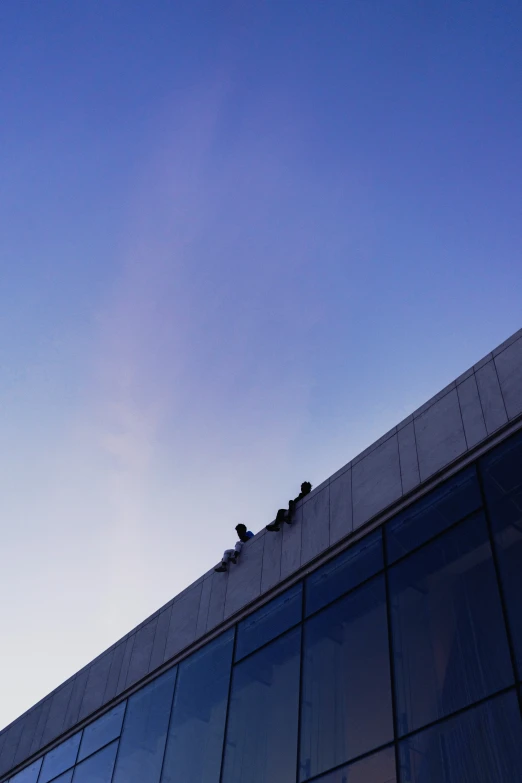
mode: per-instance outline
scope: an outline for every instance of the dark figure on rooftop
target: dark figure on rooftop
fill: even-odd
[[[228,563],[231,562],[236,564],[240,553],[244,544],[255,535],[250,531],[248,531],[245,525],[240,523],[235,527],[239,540],[235,545],[234,549],[225,550],[221,563],[213,569],[218,572],[223,572],[227,571]]]
[[[274,522],[268,525],[266,529],[271,532],[276,532],[280,530],[280,526],[284,522],[291,524],[297,502],[310,493],[312,486],[310,482],[306,481],[301,484],[301,491],[297,497],[289,501],[288,509],[278,509]]]

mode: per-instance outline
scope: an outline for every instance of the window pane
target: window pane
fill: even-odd
[[[407,733],[472,703],[514,682],[488,534],[483,514],[480,512],[389,570],[399,734]]]
[[[390,747],[374,754],[360,761],[343,767],[316,779],[317,783],[396,783],[396,776],[395,755],[394,748]]]
[[[522,726],[519,709],[515,693],[509,693],[494,699],[422,732],[400,743],[401,783],[522,783]]]
[[[126,702],[123,702],[91,724],[84,729],[83,737],[80,748],[78,759],[80,761],[110,742],[120,736],[126,706]]]
[[[38,776],[42,763],[42,757],[10,779],[9,783],[36,783]]]
[[[380,528],[361,540],[308,577],[306,581],[306,614],[308,615],[322,608],[375,574],[383,568],[382,537]]]
[[[481,494],[474,466],[460,473],[395,517],[385,525],[388,562],[392,562],[428,540],[435,535],[481,507]]]
[[[75,764],[82,732],[79,732],[56,748],[47,753],[44,759],[39,781],[39,783],[46,783]]]
[[[258,610],[238,624],[238,634],[236,646],[236,661],[281,634],[300,621],[302,616],[302,584],[299,583]]]
[[[295,780],[297,757],[297,739],[300,643],[300,628],[296,628],[266,647],[236,665],[234,669],[222,783],[284,783]]]
[[[481,461],[481,467],[488,507],[492,523],[511,631],[515,649],[519,675],[522,675],[522,492],[522,436],[518,435],[495,449]]]
[[[115,761],[118,745],[117,740],[75,767],[73,783],[111,783],[111,779]]]
[[[162,778],[162,783],[218,783],[220,774],[228,694],[233,652],[233,629],[196,653],[180,665]]]
[[[300,779],[305,780],[388,742],[393,739],[389,651],[384,576],[378,576],[373,580],[308,620],[305,627],[301,737],[301,762]]]
[[[160,775],[176,676],[176,666],[129,698],[120,744],[120,749],[114,774],[114,783],[158,783]]]
[[[52,783],[71,783],[73,775],[74,769],[70,769],[70,770],[52,780]]]

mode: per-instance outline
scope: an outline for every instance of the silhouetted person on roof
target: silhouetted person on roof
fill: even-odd
[[[243,546],[250,539],[255,535],[250,531],[248,531],[245,525],[240,523],[235,527],[239,540],[235,545],[234,549],[225,550],[222,561],[214,570],[217,572],[223,572],[227,571],[228,562],[236,563]]]
[[[289,501],[288,509],[279,509],[277,512],[276,518],[273,523],[269,524],[266,529],[271,532],[276,532],[280,530],[280,526],[284,522],[291,524],[297,502],[310,493],[312,486],[310,482],[306,481],[301,484],[301,493],[294,499]]]

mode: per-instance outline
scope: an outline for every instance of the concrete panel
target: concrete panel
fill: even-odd
[[[71,697],[73,692],[74,678],[72,678],[53,693],[51,700],[51,705],[42,738],[42,746],[46,745],[58,737],[62,732],[66,714]]]
[[[210,573],[204,580],[202,586],[196,629],[196,639],[206,633],[211,594],[212,584],[212,576]]]
[[[434,405],[437,402],[443,399],[450,391],[454,390],[457,382],[453,381],[445,387],[426,402],[413,412],[413,417],[416,418],[421,415]]]
[[[265,540],[263,554],[263,560],[261,582],[261,591],[265,592],[278,583],[281,577],[282,534],[266,532],[264,536]]]
[[[164,657],[165,662],[190,644],[195,638],[198,613],[202,589],[202,582],[200,581],[187,590],[177,599],[173,603]]]
[[[228,573],[213,573],[211,579],[211,592],[207,622],[207,632],[223,621],[224,616],[225,599],[228,581]]]
[[[31,745],[30,754],[31,755],[37,752],[43,746],[41,741],[51,704],[51,700],[49,697],[39,704],[36,709],[39,710],[39,717],[37,725]]]
[[[21,738],[25,722],[23,716],[10,725],[7,729],[6,736],[2,747],[2,751],[0,757],[0,775],[5,773],[12,769],[15,755]]]
[[[353,528],[352,495],[352,473],[350,469],[330,483],[330,544],[334,544],[352,532]]]
[[[512,419],[522,413],[522,339],[519,338],[496,356],[495,361],[503,397],[509,418]]]
[[[486,427],[488,434],[493,432],[506,423],[508,420],[494,361],[491,361],[486,364],[476,371],[476,379]]]
[[[13,762],[13,766],[16,766],[30,756],[32,744],[40,716],[41,709],[40,704],[24,716],[24,728]]]
[[[412,421],[398,432],[398,440],[402,488],[403,494],[409,492],[420,483],[420,478],[417,449],[414,426]]]
[[[90,667],[84,667],[74,678],[72,692],[67,709],[62,730],[66,731],[77,723],[79,718],[79,713],[85,690],[89,674]]]
[[[301,554],[301,564],[308,562],[329,547],[330,488],[328,483],[322,490],[315,492],[303,502],[302,515]]]
[[[98,658],[91,665],[84,694],[81,705],[79,715],[80,720],[91,714],[104,704],[104,696],[112,661],[113,651],[112,649]]]
[[[158,617],[149,666],[150,673],[163,664],[165,657],[165,651],[170,622],[172,607],[170,603],[159,615]]]
[[[152,652],[156,627],[158,619],[159,618],[155,617],[137,631],[132,650],[128,673],[127,674],[126,687],[129,687],[145,676],[149,671],[149,664]]]
[[[112,648],[112,658],[104,696],[104,703],[107,703],[115,697],[122,664],[126,645],[125,640]]]
[[[352,467],[352,489],[354,528],[359,527],[390,504],[401,497],[402,491],[398,444],[398,435],[396,434],[361,461]]]
[[[248,542],[243,548],[237,565],[230,565],[225,604],[225,618],[230,616],[260,595],[264,544],[266,536],[259,536]],[[281,535],[276,533],[270,535]]]
[[[135,641],[136,634],[134,633],[126,637],[122,662],[116,689],[116,695],[120,694],[125,690],[127,682],[127,678],[129,670],[132,653]]]
[[[475,376],[474,374],[457,387],[457,390],[468,449],[474,446],[486,437],[487,433]]]
[[[302,511],[302,503],[296,509],[293,523],[289,525],[285,523],[280,533],[273,533],[270,535],[282,535],[281,575],[282,580],[300,568],[301,558]]]
[[[495,357],[499,354],[505,351],[507,347],[516,342],[522,337],[522,328],[513,334],[502,343],[498,347],[494,349],[492,353],[493,357]]]
[[[421,480],[424,480],[443,468],[467,450],[457,392],[455,388],[414,421]]]

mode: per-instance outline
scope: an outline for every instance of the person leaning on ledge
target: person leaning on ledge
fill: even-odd
[[[297,497],[289,501],[288,509],[278,509],[275,520],[266,527],[267,531],[274,532],[278,532],[282,523],[285,522],[291,525],[297,502],[310,493],[312,486],[310,482],[306,481],[301,484],[301,491]]]

